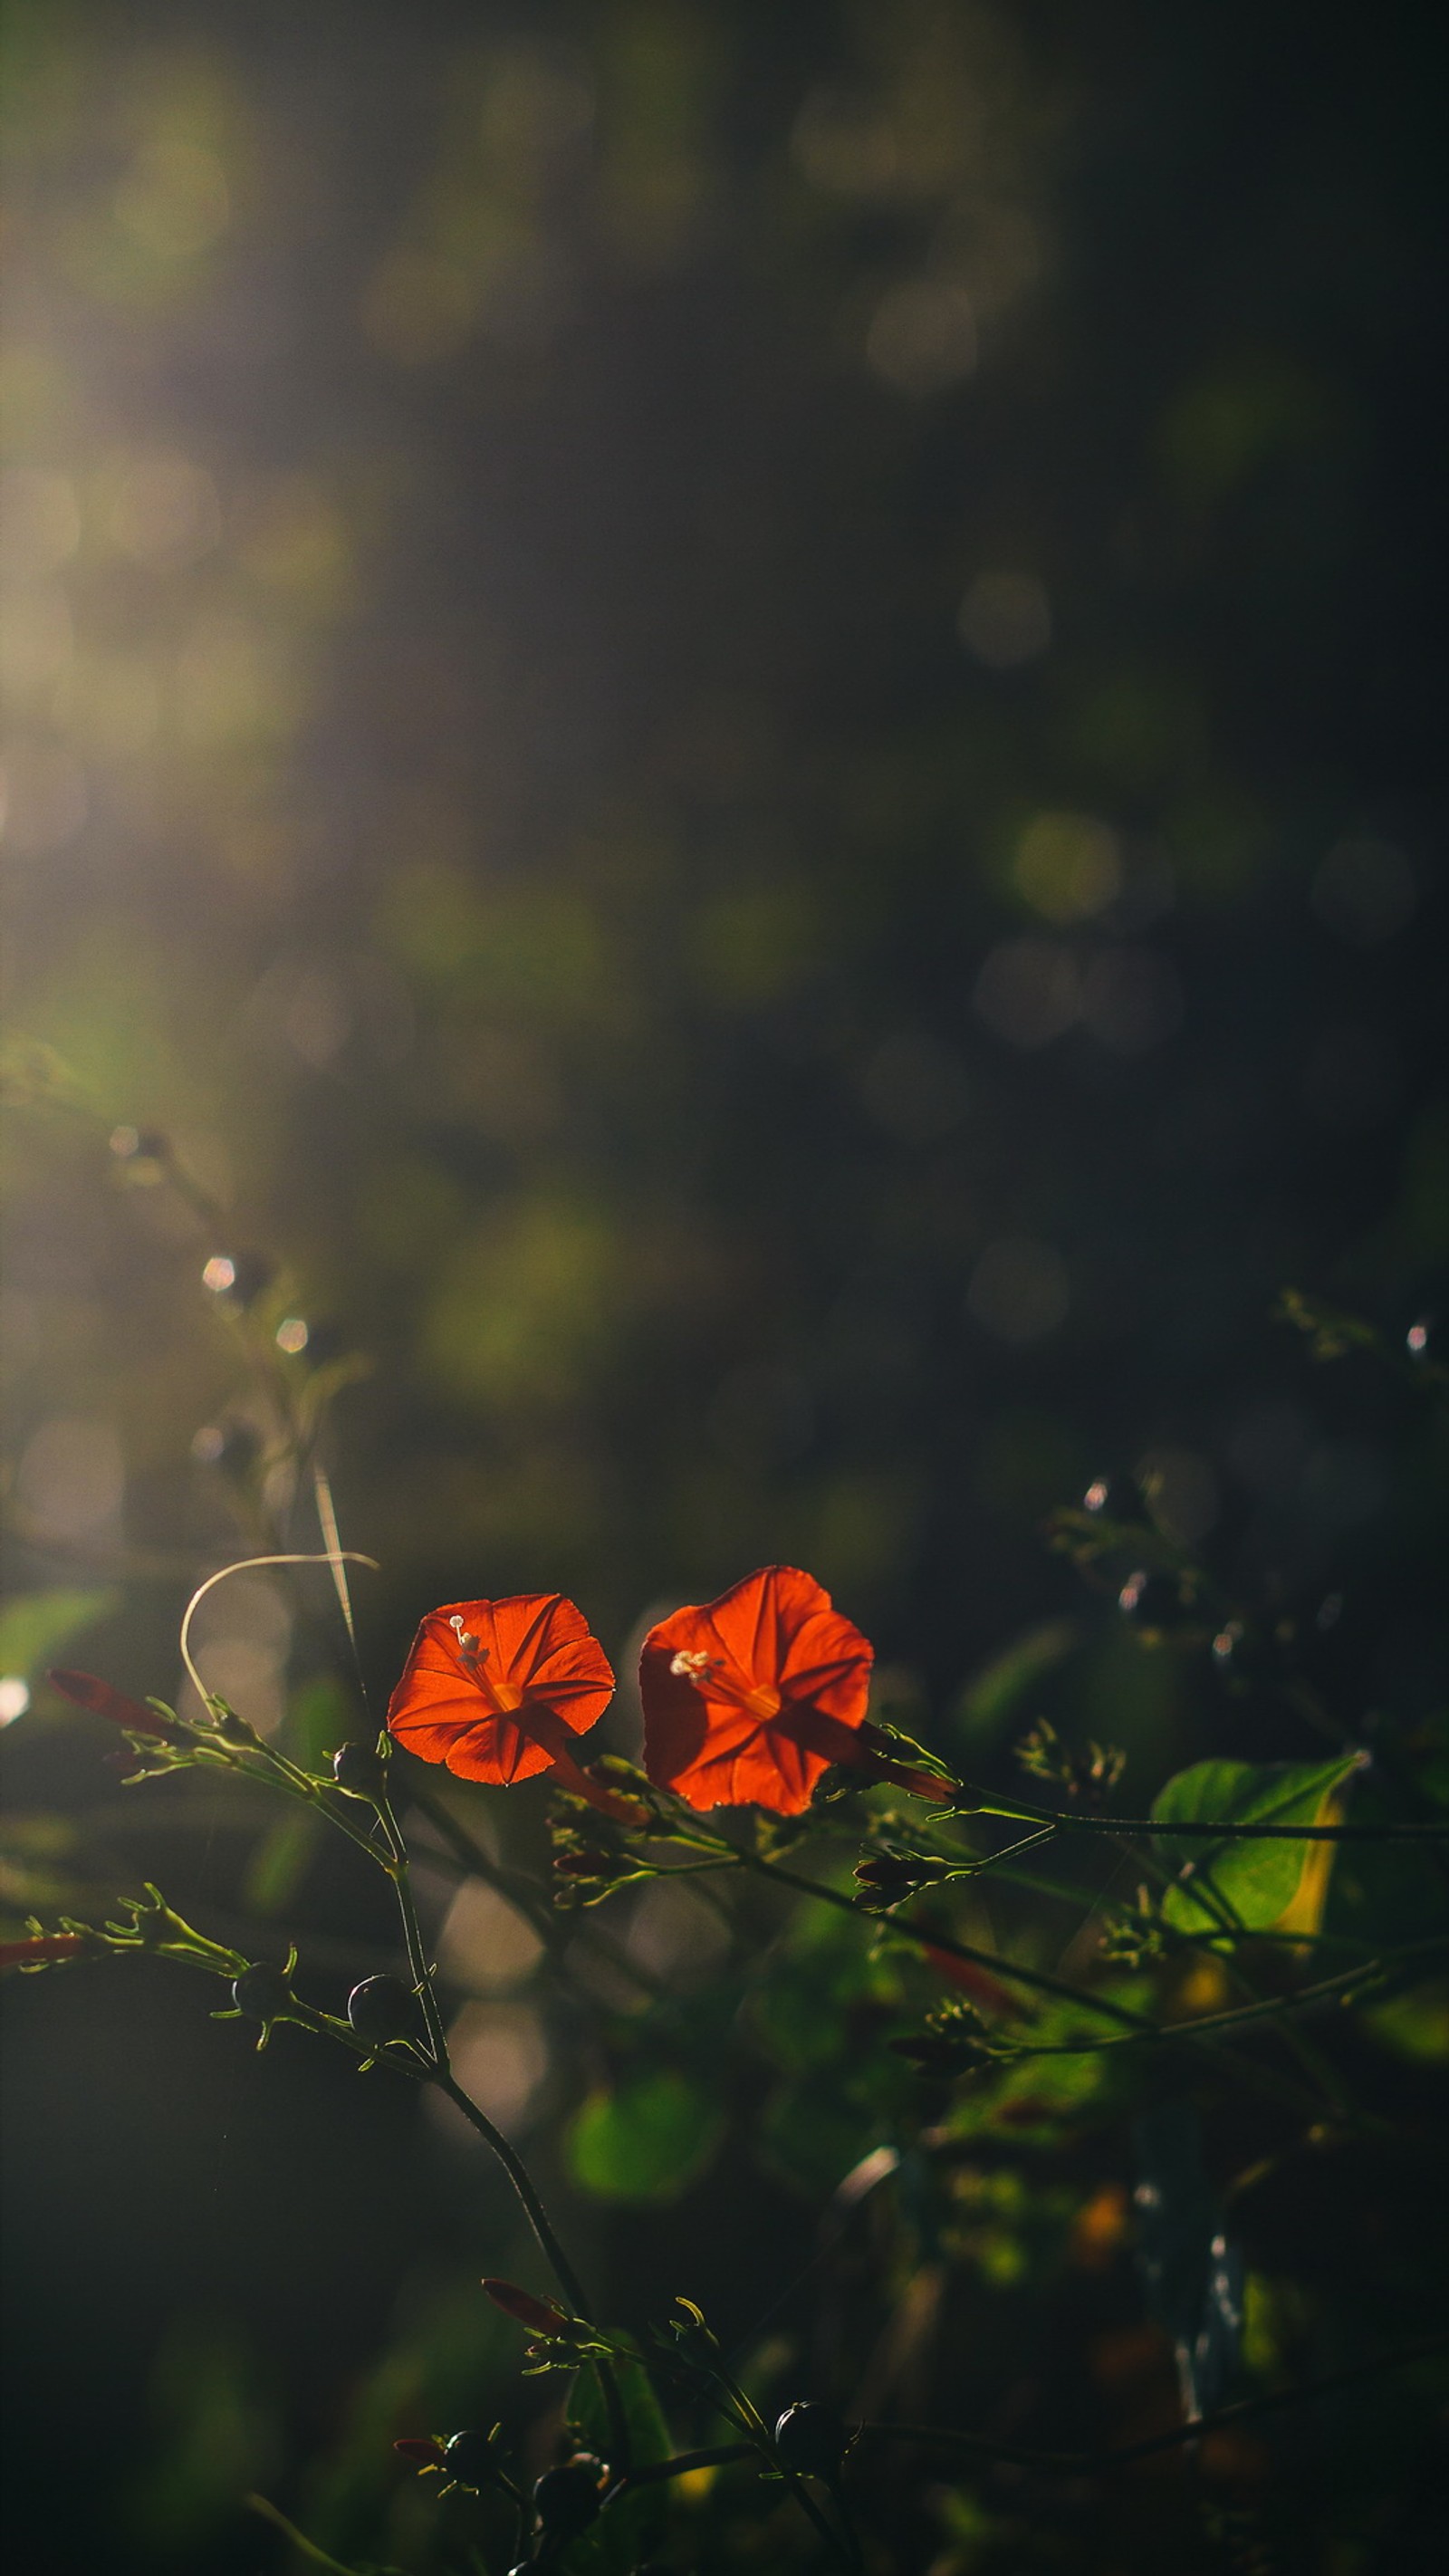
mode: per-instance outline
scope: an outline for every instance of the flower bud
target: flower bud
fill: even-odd
[[[361,1741],[349,1741],[338,1747],[332,1758],[333,1777],[339,1787],[359,1795],[376,1798],[385,1794],[387,1783],[387,1767],[385,1759],[371,1746]]]
[[[370,2042],[381,2044],[416,2035],[416,2007],[414,1995],[398,1978],[385,1973],[372,1976],[358,1984],[349,1995],[347,2009],[349,2023],[358,2036]]]
[[[569,2324],[565,2312],[554,2303],[539,2298],[512,2282],[496,2277],[485,2277],[481,2285],[491,2301],[504,2312],[535,2333],[549,2337],[556,2337]]]
[[[172,1744],[185,1744],[192,1740],[181,1728],[172,1726],[144,1704],[127,1696],[98,1677],[78,1669],[51,1668],[46,1676],[52,1687],[79,1705],[105,1718],[132,1734],[148,1736]]]
[[[421,2469],[442,2467],[445,2456],[444,2445],[433,2437],[398,2437],[391,2445],[397,2454]]]
[[[213,1702],[213,1720],[216,1731],[225,1742],[239,1749],[255,1747],[259,1742],[257,1732],[250,1722],[225,1702]]]
[[[232,1984],[232,2000],[237,2010],[246,2017],[264,2023],[289,2010],[295,2001],[288,1976],[282,1971],[264,1964],[256,1964],[247,1968]]]
[[[602,2465],[592,2454],[580,2453],[563,2465],[545,2472],[534,2484],[532,2501],[545,2539],[561,2543],[584,2532],[600,2513]]]
[[[0,1969],[14,1965],[23,1968],[38,1967],[74,1955],[86,1946],[86,1936],[80,1933],[58,1933],[49,1935],[39,1934],[0,1944]]]
[[[870,1854],[855,1865],[854,1876],[863,1887],[881,1895],[899,1897],[909,1894],[916,1884],[915,1876],[905,1862],[891,1854]]]
[[[1121,1523],[1142,1522],[1148,1518],[1142,1488],[1134,1477],[1121,1473],[1095,1478],[1083,1495],[1083,1507],[1095,1517],[1107,1522]]]
[[[861,1903],[901,1901],[922,1887],[948,1874],[948,1864],[924,1854],[899,1855],[888,1852],[868,1852],[855,1866],[854,1875],[862,1890]]]
[[[844,2422],[832,2408],[819,2403],[797,2402],[781,2413],[775,2428],[775,2448],[782,2466],[795,2473],[831,2480],[837,2476],[849,2439]]]

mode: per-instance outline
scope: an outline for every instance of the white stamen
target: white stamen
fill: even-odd
[[[711,1659],[706,1652],[682,1650],[672,1658],[670,1668],[671,1675],[697,1681],[710,1669]]]

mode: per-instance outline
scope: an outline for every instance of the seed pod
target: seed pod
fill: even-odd
[[[387,1782],[386,1760],[372,1746],[360,1741],[349,1741],[337,1748],[332,1759],[333,1778],[340,1787],[363,1796],[379,1797],[385,1793]]]
[[[499,2482],[499,2462],[490,2437],[477,2430],[463,2430],[454,2434],[443,2446],[442,2461],[449,2476],[458,2484],[477,2490]]]
[[[844,2423],[832,2407],[812,2402],[797,2402],[781,2413],[775,2428],[775,2447],[782,2465],[792,2472],[830,2480],[837,2476],[849,2439]]]
[[[280,1970],[264,1964],[256,1964],[247,1968],[232,1984],[232,1998],[236,2009],[246,2017],[264,2023],[287,2011],[295,2001],[288,1977]]]
[[[399,1979],[388,1974],[379,1974],[362,1981],[350,1992],[347,2008],[349,2023],[358,2037],[380,2044],[414,2035],[416,2028],[415,1998]]]
[[[603,2465],[591,2454],[579,2453],[563,2465],[546,2472],[535,2482],[532,2500],[544,2538],[560,2543],[583,2533],[598,2516],[601,2502],[599,2488]]]

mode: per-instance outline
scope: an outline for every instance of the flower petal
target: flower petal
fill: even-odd
[[[551,1769],[553,1756],[511,1719],[486,1717],[454,1736],[440,1757],[455,1776],[496,1785],[510,1785]]]
[[[555,1593],[446,1604],[424,1617],[389,1705],[387,1726],[396,1739],[422,1759],[446,1764],[457,1776],[504,1785],[550,1769],[554,1756],[529,1728],[529,1707],[580,1735],[594,1724],[612,1695],[615,1680],[607,1659],[576,1605]],[[462,1653],[460,1634],[478,1640],[472,1663]]]
[[[646,1767],[656,1783],[672,1788],[696,1808],[753,1803],[787,1814],[803,1812],[829,1759],[744,1702],[750,1695],[818,1709],[841,1725],[856,1729],[865,1718],[873,1649],[814,1579],[799,1569],[777,1566],[760,1569],[708,1605],[689,1605],[656,1626],[645,1640],[639,1674],[646,1721]],[[673,1670],[677,1658],[703,1657],[697,1674]]]

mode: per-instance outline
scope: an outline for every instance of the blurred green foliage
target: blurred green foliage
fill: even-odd
[[[1291,1673],[1382,1766],[1351,1785],[1356,1818],[1443,1799],[1442,1439],[1403,1335],[1445,1295],[1440,680],[1426,569],[1442,526],[1434,220],[1443,35],[1430,13],[1063,0],[543,0],[533,8],[387,0],[4,0],[9,311],[1,355],[0,660],[6,739],[5,1689],[6,1921],[135,1888],[152,1864],[222,1939],[297,1934],[319,1992],[395,1962],[391,1918],[308,1831],[171,1780],[120,1798],[106,1743],[43,1689],[45,1664],[77,1654],[139,1694],[178,1692],[177,1616],[202,1574],[271,1543],[320,1545],[313,1432],[357,1572],[355,1666],[322,1573],[222,1586],[197,1634],[208,1676],[310,1766],[377,1719],[419,1613],[441,1600],[554,1585],[578,1596],[622,1675],[609,1741],[637,1750],[631,1649],[645,1620],[775,1557],[809,1566],[878,1643],[883,1708],[965,1767],[1021,1789],[1011,1745],[1035,1721],[1124,1748],[1129,1807],[1331,1763]],[[541,1863],[541,1792],[460,1804],[502,1891],[468,1917],[435,1817],[411,1828],[473,2080],[540,2162],[621,2316],[698,2294],[775,2398],[1117,2440],[1160,2427],[1173,2385],[1129,2253],[1131,2053],[1014,2059],[937,2094],[889,2044],[939,2003],[940,1981],[885,1930],[757,1888],[758,1913],[616,1898],[577,1935],[505,1878]],[[235,2495],[283,2456],[298,2520],[343,2557],[512,2548],[508,2523],[396,2481],[388,2440],[497,2413],[545,2466],[561,2420],[465,2280],[504,2264],[513,2218],[454,2133],[281,2041],[255,2074],[183,1997],[98,1969],[16,1993],[14,2543],[35,2573],[286,2563]],[[1441,2106],[1443,2002],[1430,1986],[1372,2002],[1345,2043],[1347,2074],[1411,2143],[1403,2165],[1343,2167],[1267,2133],[1205,2100],[1206,2155],[1247,2213],[1250,2371],[1309,2378],[1411,2330],[1441,2247],[1419,2151]],[[1183,2480],[1116,2501],[910,2475],[906,2547],[936,2575],[1042,2566],[1411,2567],[1436,2546],[1413,2406],[1388,2395],[1277,2435],[1271,2493],[1245,2450],[1220,2478],[1248,2533],[1224,2561]],[[1001,1874],[949,1915],[972,1942],[1075,1975],[1132,1879],[1087,1853],[1057,1899]],[[1432,1856],[1361,1845],[1314,1883],[1327,1940],[1410,1942],[1443,1919]],[[809,2566],[811,2538],[730,2475],[681,2492],[677,2564]],[[1145,1518],[1078,1570],[1042,1545],[1045,1514],[1130,1470]],[[1116,1603],[1138,1571],[1205,1560],[1200,1639],[1134,1633]],[[1297,1846],[1260,1844],[1214,1865],[1229,1906],[1266,1928],[1301,1888]],[[1328,1369],[1272,1315],[1289,1286],[1371,1327]],[[254,1296],[202,1286],[208,1261],[270,1264]],[[849,2179],[881,2150],[901,2162],[857,2201]],[[1032,2036],[1070,2036],[1072,2007],[1041,2003]],[[1210,1639],[1245,1604],[1252,1654]]]

